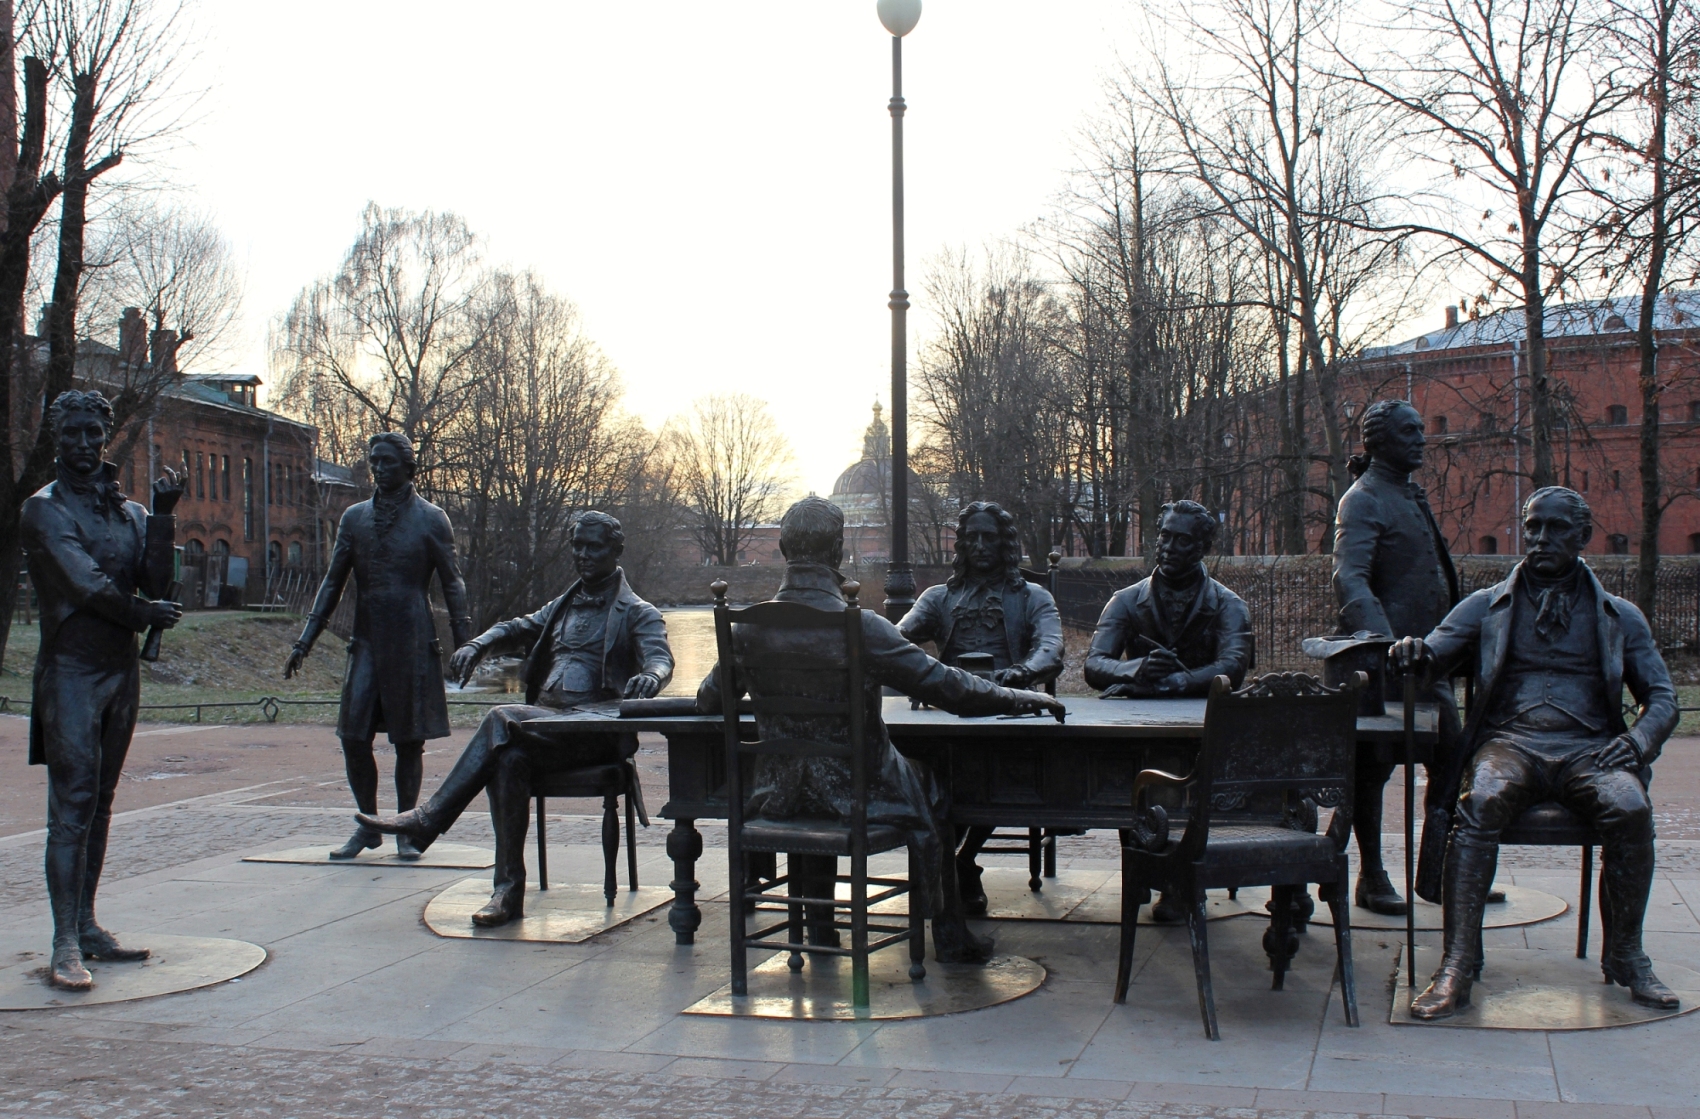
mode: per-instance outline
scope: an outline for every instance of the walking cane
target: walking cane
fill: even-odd
[[[1414,790],[1416,679],[1414,673],[1407,669],[1403,682],[1403,729],[1405,778],[1404,801],[1405,853],[1405,892],[1407,900],[1406,922],[1407,944],[1407,987],[1415,989],[1415,910],[1416,898],[1414,893],[1415,795]]]

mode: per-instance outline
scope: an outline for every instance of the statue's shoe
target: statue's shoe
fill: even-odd
[[[988,911],[989,903],[982,884],[982,869],[971,860],[959,859],[956,864],[958,891],[964,912],[970,915],[983,915]]]
[[[1185,921],[1185,910],[1181,905],[1171,900],[1168,894],[1162,892],[1151,906],[1150,915],[1153,922],[1170,924]]]
[[[992,959],[994,950],[993,939],[976,936],[961,918],[934,918],[933,925],[934,955],[940,963],[984,964]]]
[[[416,861],[423,855],[423,849],[411,836],[404,834],[397,834],[397,857],[404,861]]]
[[[362,829],[384,834],[390,834],[407,837],[416,851],[424,852],[442,831],[434,825],[422,806],[393,816],[378,816],[357,812],[355,819]]]
[[[1411,1017],[1423,1020],[1438,1020],[1452,1017],[1456,1012],[1470,1005],[1472,978],[1466,971],[1444,964],[1435,974],[1426,988],[1412,1000],[1409,1011]]]
[[[92,976],[84,964],[82,953],[76,945],[55,946],[52,954],[48,977],[51,985],[63,989],[81,991],[92,989],[94,985]]]
[[[151,951],[146,948],[124,948],[111,933],[95,924],[84,926],[79,935],[79,945],[82,958],[113,962],[136,962],[151,958]]]
[[[1607,981],[1629,988],[1633,1001],[1638,1004],[1658,1009],[1676,1009],[1680,1007],[1680,998],[1654,974],[1649,958],[1643,953],[1629,959],[1611,958],[1602,960],[1602,971]]]
[[[521,890],[501,889],[496,891],[485,905],[471,916],[472,923],[480,927],[499,927],[523,916],[523,895]]]
[[[356,857],[366,850],[377,848],[381,843],[380,835],[363,825],[340,847],[330,851],[328,857],[332,860],[348,860]]]
[[[1392,916],[1404,916],[1409,908],[1406,901],[1395,889],[1384,869],[1366,873],[1360,872],[1355,886],[1354,901],[1357,906],[1381,915]]]

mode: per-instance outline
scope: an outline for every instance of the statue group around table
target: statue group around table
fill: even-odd
[[[1556,486],[1537,491],[1523,507],[1524,558],[1505,581],[1459,600],[1457,575],[1422,488],[1411,480],[1426,447],[1421,415],[1401,400],[1366,408],[1356,481],[1339,502],[1333,558],[1342,632],[1390,640],[1389,697],[1401,672],[1421,674],[1423,700],[1437,706],[1439,747],[1429,771],[1418,894],[1445,904],[1443,963],[1410,1009],[1416,1018],[1443,1018],[1466,1006],[1484,963],[1481,931],[1502,832],[1533,804],[1556,800],[1603,837],[1604,975],[1650,1007],[1675,1008],[1678,999],[1654,974],[1640,937],[1655,865],[1649,770],[1678,720],[1675,692],[1646,620],[1634,605],[1605,591],[1580,557],[1593,531],[1582,495]],[[674,668],[662,614],[633,591],[618,563],[625,545],[620,521],[602,512],[580,513],[570,529],[575,582],[538,610],[473,636],[448,516],[414,491],[415,453],[405,436],[385,432],[369,442],[374,495],[343,515],[329,569],[284,674],[293,676],[328,624],[352,574],[356,607],[337,725],[359,827],[331,859],[352,859],[394,833],[400,858],[417,859],[484,791],[496,838],[493,895],[472,922],[495,927],[524,915],[526,836],[534,775],[632,761],[637,736],[610,732],[546,739],[526,732],[525,721],[608,700],[655,697]],[[170,471],[153,486],[153,514],[126,498],[102,452],[112,436],[112,407],[97,393],[65,392],[49,416],[58,445],[57,478],[24,503],[22,534],[42,613],[29,760],[48,767],[47,882],[54,924],[51,982],[75,990],[92,985],[84,960],[143,960],[95,922],[93,908],[115,791],[139,703],[138,632],[175,625],[181,608],[168,600],[178,482]],[[918,870],[912,900],[932,921],[939,960],[986,961],[992,948],[965,920],[988,908],[977,859],[992,829],[970,827],[958,842],[943,789],[925,767],[894,750],[879,714],[882,687],[964,717],[1063,710],[1043,691],[1063,670],[1063,628],[1051,593],[1023,576],[1014,518],[993,502],[973,502],[960,511],[951,578],[926,590],[898,625],[863,611],[869,733],[876,745],[868,821],[904,829]],[[1253,663],[1249,609],[1204,567],[1221,522],[1202,504],[1181,499],[1162,507],[1150,576],[1116,593],[1101,613],[1085,661],[1085,681],[1108,697],[1202,697],[1218,674],[1239,687]],[[519,657],[526,702],[492,708],[434,795],[419,805],[424,742],[449,735],[442,655],[428,592],[433,578],[440,584],[454,648],[445,674],[465,683],[485,656]],[[786,571],[776,600],[842,609],[843,513],[814,496],[791,506],[779,526]],[[846,762],[761,756],[746,809],[751,818],[848,817],[851,782]],[[1360,769],[1353,814],[1338,813],[1331,830],[1341,844],[1358,839],[1357,905],[1388,915],[1406,911],[1380,854],[1382,791],[1392,767]],[[379,816],[373,740],[382,731],[394,747],[397,815]],[[836,870],[832,857],[792,855],[791,873],[825,891]],[[1463,725],[1450,686],[1454,670],[1474,676],[1474,703]],[[807,915],[811,943],[837,943],[829,910]],[[717,670],[697,689],[699,710],[721,709]],[[1639,709],[1627,727],[1618,699],[1627,686]],[[1158,919],[1179,917],[1179,908],[1160,898]],[[847,736],[848,725],[809,733]]]

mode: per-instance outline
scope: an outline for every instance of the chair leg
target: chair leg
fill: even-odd
[[[629,892],[636,893],[639,889],[635,838],[637,823],[635,805],[629,791],[625,798],[625,817]]]
[[[1293,954],[1297,936],[1293,926],[1294,921],[1293,900],[1298,888],[1291,885],[1279,885],[1272,888],[1272,902],[1273,910],[1269,927],[1264,938],[1263,946],[1268,956],[1273,974],[1272,990],[1284,990],[1284,978]]]
[[[1118,952],[1118,969],[1113,999],[1116,1004],[1125,1003],[1127,990],[1130,983],[1139,907],[1143,902],[1142,894],[1148,893],[1134,884],[1124,855],[1122,874],[1122,892],[1121,915]]]
[[[1190,896],[1187,900],[1186,919],[1194,963],[1200,1009],[1207,1037],[1212,1041],[1219,1040],[1208,953],[1205,891],[1188,882],[1187,887]]]
[[[1034,892],[1040,892],[1043,886],[1041,875],[1043,864],[1043,828],[1028,828],[1029,889]]]
[[[605,795],[602,832],[602,842],[605,864],[604,892],[607,906],[613,906],[617,895],[617,868],[620,840],[618,797],[611,793]]]
[[[908,897],[909,923],[909,947],[911,963],[908,974],[912,981],[919,981],[925,978],[926,972],[924,964],[925,942],[925,919],[916,907],[912,884],[917,880],[919,869],[913,849],[909,853],[908,875],[911,885]]]
[[[538,866],[539,891],[544,891],[548,890],[545,826],[545,798],[539,795],[536,799]]]
[[[870,1004],[869,952],[868,946],[867,855],[858,852],[851,857],[852,1002],[855,1009],[867,1008]]]
[[[1340,861],[1340,873],[1333,890],[1329,892],[1328,904],[1332,913],[1337,951],[1337,971],[1341,986],[1343,1006],[1348,1027],[1357,1027],[1359,1022],[1350,934],[1351,884],[1344,857]]]
[[[1057,878],[1057,835],[1048,833],[1044,836],[1044,876],[1053,879]]]
[[[1593,846],[1585,843],[1582,848],[1580,879],[1580,900],[1578,916],[1578,931],[1576,957],[1580,959],[1587,959],[1590,924],[1591,897],[1593,864]]]
[[[788,939],[793,945],[805,943],[804,906],[795,899],[803,895],[795,864],[796,856],[787,854],[787,913]],[[791,972],[800,972],[805,964],[801,950],[792,949],[787,964]]]

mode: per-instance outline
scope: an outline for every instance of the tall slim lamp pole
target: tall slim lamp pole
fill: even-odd
[[[916,586],[908,549],[908,473],[906,349],[906,315],[909,305],[904,276],[904,205],[902,124],[906,106],[902,91],[902,39],[917,25],[921,12],[921,0],[877,0],[878,19],[892,37],[892,94],[889,105],[892,122],[892,193],[893,281],[888,304],[891,311],[891,538],[888,567],[884,589],[886,618],[895,623],[914,605]]]

